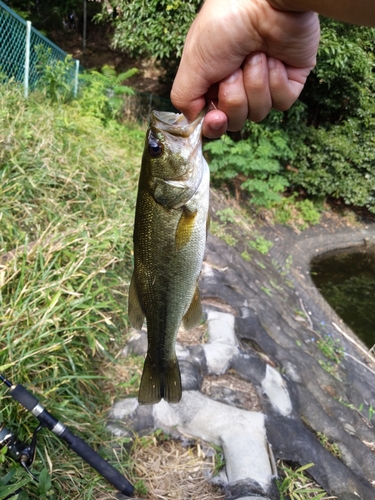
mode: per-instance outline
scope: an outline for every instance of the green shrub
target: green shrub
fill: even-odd
[[[294,156],[288,145],[286,136],[280,130],[271,130],[256,124],[249,124],[252,134],[248,140],[235,141],[228,137],[221,140],[209,142],[205,147],[214,181],[228,181],[235,178],[239,174],[243,174],[247,179],[241,182],[241,188],[250,193],[252,203],[257,205],[268,206],[281,199],[280,195],[288,185],[288,180],[281,174],[283,162]]]
[[[365,127],[358,119],[351,119],[343,123],[325,128],[321,127],[317,129],[310,127],[310,136],[299,146],[294,164],[297,168],[287,174],[290,181],[294,186],[302,186],[309,195],[323,197],[330,196],[343,199],[346,204],[366,207],[374,213],[375,191],[375,143],[373,132]]]
[[[308,125],[318,126],[332,124],[340,124],[352,117],[364,119],[374,114],[373,100],[375,76],[373,71],[375,59],[373,49],[375,41],[375,29],[356,26],[339,22],[322,17],[321,22],[322,29],[321,40],[318,55],[318,64],[309,77],[301,98],[307,106],[308,112]]]
[[[249,247],[258,251],[263,255],[267,255],[270,250],[273,246],[273,243],[265,238],[261,235],[258,235],[255,240],[249,241],[248,246],[249,244]]]
[[[322,18],[322,39],[319,51],[318,64],[309,77],[300,99],[291,109],[284,113],[274,111],[260,124],[247,123],[237,142],[229,140],[219,143],[210,143],[207,147],[214,179],[227,182],[241,174],[248,178],[241,182],[241,187],[251,193],[253,203],[267,207],[281,204],[280,195],[286,186],[297,192],[302,187],[309,196],[321,199],[328,197],[340,199],[347,205],[365,207],[375,213],[375,138],[373,133],[375,126],[375,58],[373,48],[375,44],[375,29],[349,25]],[[318,220],[313,208],[306,203],[295,208],[305,222],[312,223]],[[291,210],[289,206],[284,206],[279,214],[286,221]]]
[[[115,69],[105,64],[100,72],[95,70],[87,72],[80,76],[82,84],[79,103],[82,111],[98,118],[105,122],[109,119],[115,118],[121,111],[124,103],[123,98],[124,95],[134,95],[134,90],[130,87],[123,84],[124,81],[133,76],[138,72],[138,68],[132,68],[124,72],[117,75]]]
[[[74,64],[70,55],[67,55],[64,61],[56,61],[51,58],[52,52],[51,48],[46,49],[44,46],[40,45],[35,48],[37,56],[37,70],[40,76],[38,83],[38,88],[44,88],[48,97],[50,98],[52,102],[65,102],[73,97],[73,83],[72,72]]]
[[[292,196],[283,198],[279,203],[275,203],[272,208],[276,222],[283,224],[292,224],[301,230],[305,229],[310,225],[314,225],[320,223],[320,211],[310,199],[296,200],[297,195],[295,192]]]
[[[287,171],[286,175],[293,187],[302,186],[308,194],[312,196],[341,198],[348,205],[363,206],[375,212],[375,142],[373,133],[375,122],[375,59],[373,49],[375,42],[375,30],[371,28],[357,27],[326,19],[322,19],[322,37],[317,66],[310,76],[301,98],[306,107],[297,130],[291,120],[290,114],[284,114],[283,128],[289,131],[289,137],[295,153],[293,168]]]

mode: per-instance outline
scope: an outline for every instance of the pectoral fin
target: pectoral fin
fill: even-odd
[[[189,330],[193,328],[199,324],[202,318],[202,308],[199,290],[197,286],[192,301],[189,307],[183,318],[182,323],[185,329]]]
[[[142,329],[143,324],[145,315],[143,311],[139,300],[138,295],[135,284],[134,273],[131,280],[129,291],[128,306],[128,314],[130,322],[133,327],[137,329]]]
[[[187,208],[183,208],[180,220],[177,227],[175,241],[176,250],[178,251],[182,248],[189,242],[193,232],[195,219],[197,212],[190,212]]]

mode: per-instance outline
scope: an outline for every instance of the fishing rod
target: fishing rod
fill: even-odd
[[[64,425],[59,421],[44,408],[36,397],[20,384],[13,385],[10,381],[0,374],[0,382],[2,382],[10,389],[9,393],[13,399],[19,403],[36,417],[41,424],[34,432],[31,445],[29,447],[20,441],[5,427],[0,428],[0,446],[4,443],[7,447],[11,456],[20,463],[33,478],[36,479],[31,473],[28,468],[33,462],[35,455],[36,439],[37,433],[41,428],[45,427],[51,431],[62,440],[65,441],[72,450],[92,467],[120,492],[127,496],[132,496],[134,489],[133,485],[84,441],[79,437],[75,435]]]

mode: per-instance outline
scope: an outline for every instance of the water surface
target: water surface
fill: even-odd
[[[313,260],[311,267],[311,277],[325,299],[344,321],[370,349],[375,343],[375,251],[340,253],[321,259]]]

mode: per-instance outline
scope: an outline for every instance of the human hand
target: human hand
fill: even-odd
[[[192,121],[209,101],[213,103],[215,109],[207,113],[203,125],[203,135],[212,138],[220,137],[226,130],[233,131],[240,130],[247,119],[258,121],[264,119],[272,108],[283,111],[289,108],[299,96],[308,75],[315,65],[320,33],[318,15],[312,12],[288,12],[275,9],[267,0],[206,0],[200,12],[191,27],[187,36],[179,69],[175,79],[171,94],[172,103]]]

